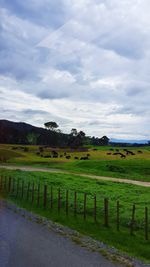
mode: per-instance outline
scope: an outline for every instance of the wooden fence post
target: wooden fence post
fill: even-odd
[[[84,220],[86,220],[86,205],[87,199],[87,195],[88,194],[84,193]]]
[[[3,193],[3,176],[1,176],[1,190]]]
[[[68,190],[66,190],[66,215],[68,215]]]
[[[26,199],[28,202],[29,198],[30,186],[30,182],[28,182],[27,190],[27,194]]]
[[[39,207],[40,201],[40,184],[38,184],[37,195],[37,207]]]
[[[21,193],[21,199],[23,199],[24,193],[24,180],[22,180],[22,184]]]
[[[14,193],[15,189],[15,178],[13,176],[12,189],[12,193]]]
[[[4,180],[4,192],[6,192],[7,188],[6,183],[7,185],[7,180],[6,182],[7,177],[5,175]]]
[[[10,177],[9,176],[8,185],[8,190],[9,194],[11,190],[11,182],[12,178]]]
[[[46,208],[47,202],[47,185],[44,185],[43,199],[43,204],[44,208]]]
[[[116,219],[117,227],[117,231],[121,230],[120,229],[120,204],[118,200],[117,203],[117,214]]]
[[[60,211],[61,203],[61,198],[60,187],[58,190],[58,211]]]
[[[19,191],[19,187],[20,181],[18,177],[17,181],[17,185],[16,194],[16,199],[18,197]]]
[[[135,218],[135,211],[136,207],[135,209],[135,203],[132,208],[132,214],[130,226],[130,235],[133,235],[134,234],[134,230]]]
[[[33,205],[34,201],[34,181],[32,184],[32,197],[31,202]]]
[[[10,193],[9,192],[9,177],[6,177],[6,192]]]
[[[76,216],[77,212],[77,192],[74,192],[74,216]]]
[[[50,202],[50,206],[52,210],[53,207],[53,187],[51,185],[51,189]]]
[[[109,223],[108,220],[109,222],[108,208],[108,200],[106,197],[104,200],[104,226],[107,227],[108,227]]]
[[[2,191],[2,176],[0,176],[0,191]]]
[[[145,240],[148,240],[148,209],[149,208],[145,207]]]
[[[97,199],[95,194],[94,196],[94,222],[98,221],[97,220]]]

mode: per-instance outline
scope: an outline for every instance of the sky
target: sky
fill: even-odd
[[[38,0],[0,0],[0,118],[16,121],[23,121],[41,127],[48,121],[56,121],[62,131],[68,133],[73,128],[84,131],[87,135],[100,137],[106,135],[111,138],[128,139],[150,139],[150,15],[150,0],[144,0]]]

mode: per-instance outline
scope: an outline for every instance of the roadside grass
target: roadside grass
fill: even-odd
[[[32,191],[30,191],[29,197],[29,201],[26,200],[26,191],[22,200],[21,197],[21,191],[18,198],[16,198],[14,194],[4,196],[18,205],[36,213],[77,230],[83,234],[88,235],[96,239],[106,243],[120,250],[145,261],[146,262],[150,262],[150,241],[145,241],[144,236],[144,212],[145,206],[150,207],[150,188],[147,188],[133,185],[117,183],[105,181],[100,181],[79,176],[75,176],[70,174],[31,172],[26,172],[17,170],[15,171],[0,169],[0,176],[14,177],[16,180],[20,178],[20,190],[21,190],[21,181],[24,180],[25,184],[35,182],[35,189],[34,202],[31,206],[32,196]],[[109,198],[109,227],[104,227],[104,198]],[[133,204],[136,204],[136,222],[134,228],[134,235],[130,236],[130,224]],[[116,226],[116,201],[120,201],[120,231],[117,231]],[[43,187],[46,183],[48,187],[48,197],[47,208],[43,209]],[[97,221],[95,224],[93,215],[94,199],[95,193],[97,196]],[[69,190],[69,207],[68,216],[66,215],[65,210],[66,200],[65,198],[66,190]],[[85,192],[87,193],[87,197],[86,214],[87,214],[86,221],[83,218],[83,210],[84,206],[83,201]],[[37,185],[40,183],[41,188],[40,197],[40,206],[37,208]],[[74,217],[74,191],[77,191],[77,215]],[[61,207],[58,212],[58,189],[61,188]],[[53,188],[53,209],[50,208],[50,195],[51,185]]]

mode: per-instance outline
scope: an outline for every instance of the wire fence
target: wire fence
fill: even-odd
[[[143,232],[143,236],[145,240],[149,240],[149,228],[148,207],[141,207],[134,204],[129,205],[131,206],[126,206],[126,211],[124,210],[125,208],[118,199],[116,202],[112,201],[107,198],[101,199],[99,195],[86,193],[87,192],[79,192],[72,190],[66,189],[61,187],[44,184],[39,183],[34,181],[26,181],[21,178],[8,177],[0,176],[0,192],[11,198],[24,202],[41,209],[58,212],[59,214],[62,212],[67,216],[71,216],[78,217],[85,222],[89,220],[89,219],[93,221],[93,223],[100,224],[109,229],[110,226],[114,226],[117,232],[121,232],[121,228],[125,227],[128,229],[128,233],[132,236],[139,231],[139,230]]]

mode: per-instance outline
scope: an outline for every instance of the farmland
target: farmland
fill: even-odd
[[[116,247],[120,250],[146,261],[149,261],[149,241],[146,241],[144,237],[144,208],[150,206],[150,201],[149,196],[150,192],[150,188],[146,188],[132,185],[102,181],[92,180],[78,176],[57,173],[51,174],[39,172],[25,172],[17,170],[13,171],[1,169],[1,176],[15,178],[16,184],[15,182],[16,187],[19,178],[20,182],[20,190],[18,194],[18,198],[16,198],[16,189],[15,187],[14,193],[8,196],[9,200],[14,202],[18,205],[56,221],[75,229],[84,234],[89,235],[110,245]],[[104,215],[103,204],[106,197],[109,201],[109,227],[104,227],[104,222],[103,213]],[[133,204],[136,204],[136,211],[134,231],[133,235],[130,235],[130,224]],[[116,204],[118,200],[120,204],[120,228],[117,232],[116,223]],[[47,207],[43,209],[43,187],[46,183],[48,187]],[[31,186],[34,181],[35,192],[34,199],[34,204],[33,202],[32,187],[29,193],[27,202],[27,186],[30,181]],[[94,222],[93,214],[94,200],[95,194],[97,197],[97,201],[96,222]],[[86,221],[83,217],[84,213],[83,212],[84,206],[83,201],[85,192],[87,194],[86,215]],[[75,190],[77,193],[77,213],[74,217],[74,207],[73,203]],[[40,202],[37,208],[37,187],[40,183]],[[50,194],[51,186],[53,189],[53,208],[50,207]],[[60,188],[61,200],[61,205],[58,211],[58,191]],[[68,190],[68,214],[66,217],[66,190]],[[22,191],[22,182],[23,180],[25,189],[23,197],[21,197]]]
[[[0,169],[1,178],[11,177],[14,181],[14,192],[10,194],[3,193],[3,197],[7,197],[11,201],[20,206],[67,226],[77,230],[81,233],[92,237],[118,249],[132,256],[139,258],[146,262],[150,262],[150,241],[145,239],[144,225],[145,215],[145,206],[149,212],[150,202],[150,188],[146,187],[101,180],[86,178],[87,174],[129,179],[150,182],[150,147],[142,147],[139,153],[139,148],[130,148],[94,147],[85,148],[84,151],[74,151],[67,149],[33,146],[0,145],[0,157],[2,165],[12,165],[19,169],[19,166],[28,166],[52,168],[56,169],[56,173],[40,172]],[[108,226],[104,225],[105,218],[104,217],[104,200],[108,200],[109,205],[108,209],[109,211]],[[43,209],[43,192],[45,184],[47,187],[47,200],[46,207]],[[133,155],[128,155],[122,159],[119,154],[114,154],[117,152],[124,154],[126,153],[125,149],[132,151]],[[76,191],[77,197],[77,204],[76,217],[74,214],[74,195]],[[135,218],[133,229],[131,229],[133,208],[135,204]],[[119,228],[118,230],[116,212],[118,202],[119,204]],[[52,191],[53,188],[53,209],[50,202]],[[96,212],[94,216],[94,204],[96,196]],[[86,219],[84,218],[85,214],[85,193],[86,195]],[[60,170],[69,172],[71,174],[59,173]],[[40,184],[40,194],[38,197],[38,187]],[[58,157],[54,157],[54,150],[57,153]],[[88,154],[88,160],[82,160],[83,157],[87,157]],[[37,200],[39,196],[39,204],[37,207]],[[17,183],[19,179],[19,187],[17,188]],[[66,214],[66,202],[67,204],[67,217]],[[24,187],[24,193],[22,190],[22,184]],[[79,176],[84,173],[85,177]],[[30,190],[27,189],[30,183]],[[34,183],[34,192],[32,187]],[[16,189],[18,192],[16,198]]]
[[[121,153],[126,154],[123,148],[99,147],[94,150],[95,148],[91,147],[86,150],[88,151],[73,151],[68,149],[50,148],[45,148],[44,150],[40,151],[38,146],[29,146],[21,147],[23,146],[5,145],[0,145],[0,155],[1,163],[13,164],[18,165],[27,165],[43,167],[62,169],[67,170],[78,173],[92,174],[97,175],[104,176],[137,180],[142,181],[150,181],[150,147],[144,147],[140,150],[142,153],[138,152],[140,148],[124,148],[132,151],[133,155],[127,155],[126,158],[121,158],[120,155],[114,155],[116,152],[116,148]],[[52,151],[57,151],[58,157],[53,159],[52,155]],[[85,157],[88,153],[90,155],[88,160],[80,160],[81,157]],[[66,155],[70,155],[70,159],[66,159]]]

